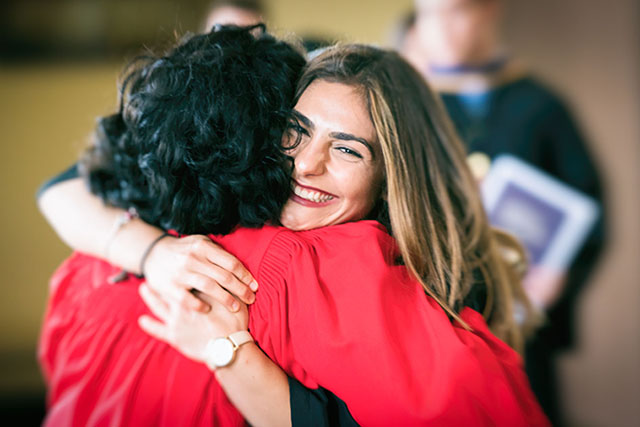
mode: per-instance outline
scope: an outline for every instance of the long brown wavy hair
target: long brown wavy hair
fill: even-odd
[[[504,254],[505,250],[523,260],[523,252],[515,239],[490,227],[481,202],[476,182],[467,166],[465,150],[438,96],[428,86],[420,74],[394,52],[363,45],[339,45],[330,48],[309,62],[298,86],[296,98],[300,97],[306,88],[316,80],[346,84],[359,89],[366,103],[382,149],[385,174],[384,205],[377,213],[379,219],[388,225],[399,246],[403,263],[420,282],[428,295],[435,299],[451,318],[468,327],[459,316],[465,300],[475,286],[486,286],[483,315],[493,332],[515,349],[522,350],[524,327],[515,320],[514,309],[525,312],[524,318],[533,319],[531,307],[521,286],[521,273],[512,267]]]

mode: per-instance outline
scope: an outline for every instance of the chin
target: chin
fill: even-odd
[[[310,230],[330,225],[326,223],[326,218],[308,219],[307,220],[291,216],[283,215],[280,219],[280,224],[286,228],[295,231],[299,231]]]
[[[280,219],[280,224],[284,227],[294,231],[299,231],[307,229],[304,225],[306,225],[305,224],[297,220],[288,216],[282,216]]]
[[[322,227],[325,224],[309,223],[301,223],[293,221],[281,220],[281,223],[284,227],[294,231],[302,231],[309,230]]]

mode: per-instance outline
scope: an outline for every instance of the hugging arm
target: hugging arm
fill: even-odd
[[[132,273],[139,274],[139,257],[153,240],[162,235],[163,231],[136,219],[124,226],[115,235],[113,226],[126,211],[106,205],[97,197],[88,192],[81,178],[72,178],[47,187],[39,194],[38,203],[41,212],[61,239],[69,246],[74,249],[106,260]]]
[[[288,385],[286,374],[267,358],[253,342],[242,344],[237,350],[235,359],[231,364],[215,369],[216,378],[233,404],[245,417],[250,424],[258,426],[284,426],[291,425]],[[245,306],[237,313],[231,313],[214,300],[209,300],[212,309],[207,313],[199,313],[187,310],[174,301],[166,299],[143,284],[140,288],[140,295],[155,317],[145,315],[138,320],[143,330],[152,336],[171,345],[187,357],[202,363],[206,363],[206,343],[213,337],[223,337],[239,331],[246,330],[248,326],[248,314]]]
[[[237,349],[236,358],[230,365],[215,370],[216,377],[231,401],[252,425],[261,426],[357,426],[345,403],[324,388],[308,389],[295,379],[286,375],[281,368],[271,361],[253,341],[242,345]],[[236,314],[231,313],[215,301],[208,301],[212,307],[210,313],[195,313],[169,300],[167,300],[144,285],[140,289],[141,297],[158,320],[144,315],[140,320],[140,326],[150,335],[169,344],[186,356],[201,363],[206,363],[206,344],[212,336],[227,336],[239,330],[246,330],[248,326],[248,312],[244,307]]]
[[[77,174],[77,168],[73,168],[53,178],[44,184],[38,194],[38,204],[42,213],[61,239],[73,249],[101,258],[134,274],[144,274],[151,287],[193,309],[207,310],[207,306],[189,291],[195,289],[216,299],[233,311],[238,309],[238,303],[231,293],[245,303],[253,303],[255,282],[247,269],[233,256],[220,248],[204,236],[195,235],[180,239],[170,236],[158,241],[147,255],[144,264],[145,272],[141,271],[141,261],[149,246],[165,232],[135,217],[123,225],[117,225],[126,213],[123,209],[110,206],[88,191],[84,182]]]

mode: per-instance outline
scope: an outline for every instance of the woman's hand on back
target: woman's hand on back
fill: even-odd
[[[166,300],[170,300],[188,309],[207,312],[211,306],[205,302],[206,298],[200,298],[194,295],[192,288],[221,304],[233,313],[241,308],[239,300],[247,304],[254,303],[257,284],[251,274],[237,258],[227,252],[204,235],[192,235],[183,238],[167,237],[159,241],[153,248],[145,261],[144,274],[149,288],[158,293]]]
[[[240,309],[234,313],[229,312],[226,307],[214,300],[203,297],[210,305],[211,309],[208,313],[197,312],[185,307],[173,299],[167,299],[153,290],[148,285],[144,284],[139,287],[140,295],[149,309],[157,319],[147,315],[139,317],[139,325],[148,334],[170,345],[187,357],[200,362],[204,362],[206,354],[205,350],[209,340],[230,335],[235,332],[248,330],[248,311],[245,304],[240,303]]]

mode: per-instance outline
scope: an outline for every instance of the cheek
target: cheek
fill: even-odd
[[[381,179],[377,173],[369,173],[347,178],[343,182],[350,184],[345,188],[345,195],[348,200],[350,200],[350,210],[357,211],[365,216],[372,208],[379,195],[380,185]]]

